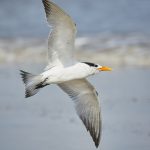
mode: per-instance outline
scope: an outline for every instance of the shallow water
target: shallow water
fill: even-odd
[[[20,78],[19,71],[20,68],[34,73],[40,72],[43,66],[35,65],[26,65],[19,64],[15,65],[0,65],[0,84],[1,82],[0,91],[0,149],[5,150],[31,150],[35,149],[38,150],[45,149],[43,150],[54,149],[65,149],[78,150],[83,149],[90,150],[95,149],[95,147],[90,136],[76,114],[73,105],[73,103],[68,96],[64,93],[56,86],[49,86],[43,89],[36,95],[28,99],[24,99],[24,87]],[[90,78],[90,80],[96,88],[99,94],[101,104],[103,128],[102,131],[102,139],[99,149],[107,150],[108,149],[114,150],[118,149],[125,150],[149,150],[150,146],[150,116],[149,118],[150,110],[150,82],[149,77],[150,73],[150,69],[139,69],[130,68],[126,69],[113,70],[111,73],[100,73],[100,74]]]

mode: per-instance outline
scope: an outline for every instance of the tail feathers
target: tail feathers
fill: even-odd
[[[36,94],[40,89],[41,88],[45,86],[45,81],[46,80],[42,81],[41,75],[34,75],[30,73],[26,72],[22,70],[20,70],[20,73],[22,77],[22,79],[25,85],[25,95],[26,99],[28,97],[30,97]]]
[[[30,83],[28,82],[32,81],[33,78],[37,76],[30,73],[26,72],[22,70],[20,70],[20,72],[22,79],[24,83],[25,84]]]
[[[33,86],[35,85],[26,87],[25,92],[25,98],[31,97],[32,96],[39,92],[40,89],[37,89]]]

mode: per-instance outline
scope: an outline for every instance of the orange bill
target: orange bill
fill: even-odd
[[[112,69],[112,68],[105,66],[101,66],[103,67],[99,67],[98,70],[103,71],[111,71]]]

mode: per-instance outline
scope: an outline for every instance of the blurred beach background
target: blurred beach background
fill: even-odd
[[[101,142],[98,149],[103,150],[114,150],[118,149],[125,150],[150,150],[150,54],[150,0],[57,0],[53,0],[72,16],[77,25],[78,30],[76,42],[75,54],[79,61],[86,61],[98,63],[102,65],[107,65],[113,68],[113,72],[103,72],[89,79],[96,88],[99,93],[100,104],[101,108],[103,125]],[[49,86],[43,89],[35,96],[27,99],[24,98],[24,87],[19,74],[19,68],[35,74],[41,73],[47,62],[47,38],[49,30],[46,21],[45,14],[41,0],[0,0],[0,97],[0,150],[47,150],[51,149],[88,150],[92,150],[96,149],[92,140],[89,134],[75,112],[73,103],[69,97],[56,86]]]

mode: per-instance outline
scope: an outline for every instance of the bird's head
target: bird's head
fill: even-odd
[[[102,66],[98,64],[96,64],[89,62],[81,62],[87,65],[88,68],[89,66],[89,70],[90,69],[92,74],[99,73],[97,72],[104,71],[111,71],[112,69],[111,68],[106,66]]]

